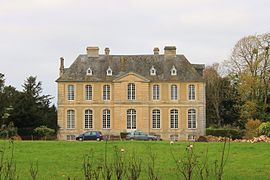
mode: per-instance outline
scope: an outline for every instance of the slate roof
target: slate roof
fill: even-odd
[[[144,77],[149,80],[153,82],[158,81],[169,81],[192,82],[203,82],[202,73],[205,66],[201,64],[192,64],[186,59],[184,55],[178,55],[174,58],[165,58],[164,55],[99,55],[99,57],[89,57],[85,54],[83,55],[79,55],[72,65],[64,70],[64,74],[55,81],[60,82],[110,82],[128,73],[132,72]],[[172,77],[170,71],[173,66],[177,69],[177,75]],[[152,66],[156,69],[156,76],[150,76],[150,70]],[[113,70],[112,76],[107,76],[106,71],[109,67]],[[87,69],[90,67],[93,72],[92,76],[86,75]]]

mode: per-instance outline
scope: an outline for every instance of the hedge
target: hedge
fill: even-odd
[[[228,129],[216,128],[218,129],[211,128],[207,128],[206,131],[206,135],[210,135],[220,137],[218,136],[225,137],[229,137],[233,139],[241,139],[244,134],[245,133],[241,130],[237,129]]]

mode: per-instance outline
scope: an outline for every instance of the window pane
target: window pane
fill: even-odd
[[[74,85],[68,85],[68,100],[74,100]]]

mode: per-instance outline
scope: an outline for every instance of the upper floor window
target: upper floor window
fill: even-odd
[[[178,75],[177,74],[177,70],[174,65],[171,69],[171,71],[170,71],[172,76]]]
[[[92,100],[92,86],[90,85],[86,85],[85,88],[85,99],[88,100]]]
[[[160,89],[159,85],[155,85],[157,84],[153,85],[153,100],[159,100],[160,98]]]
[[[112,76],[112,69],[109,67],[108,66],[107,72],[107,76]]]
[[[170,128],[178,128],[178,110],[176,109],[172,109],[170,112]]]
[[[75,96],[74,85],[68,85],[68,100],[74,100]]]
[[[89,129],[93,128],[93,114],[92,110],[88,109],[86,110],[85,111],[85,129]]]
[[[157,129],[160,128],[160,110],[156,109],[155,108],[152,112],[152,127],[153,129]]]
[[[109,109],[105,109],[104,111],[103,109],[102,120],[102,125],[103,129],[110,129],[111,120],[110,111]]]
[[[104,85],[103,88],[103,100],[110,100],[110,85]]]
[[[128,100],[135,100],[135,84],[133,83],[129,83],[128,86]]]
[[[171,100],[177,100],[177,85],[171,85]]]
[[[155,76],[156,74],[156,69],[152,66],[150,70],[150,74],[151,76]]]
[[[188,112],[188,128],[192,129],[196,128],[196,110],[194,109],[189,109]]]
[[[73,110],[67,110],[67,129],[74,129],[75,127],[75,111]]]
[[[91,76],[93,73],[90,67],[87,69],[87,73],[86,74]]]
[[[188,99],[191,100],[195,100],[195,85],[189,85],[188,88]]]

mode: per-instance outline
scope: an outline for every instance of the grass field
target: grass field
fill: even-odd
[[[82,167],[84,155],[88,153],[93,149],[94,155],[96,161],[103,161],[105,149],[105,142],[75,142],[53,141],[14,141],[14,155],[18,172],[21,179],[31,179],[29,172],[30,162],[34,162],[38,161],[38,179],[67,179],[68,176],[78,179],[83,179],[83,172]],[[224,179],[270,179],[270,143],[259,143],[255,144],[245,143],[236,143],[232,142],[230,145],[230,155],[224,170]],[[143,171],[139,179],[147,179],[146,163],[149,156],[149,149],[151,148],[153,152],[157,154],[156,163],[156,168],[158,169],[159,179],[169,180],[172,179],[177,179],[175,173],[175,164],[170,152],[173,151],[176,156],[180,157],[184,155],[187,142],[178,142],[170,146],[169,141],[159,142],[119,141],[109,141],[107,145],[108,155],[108,159],[111,160],[114,146],[125,149],[124,153],[129,154],[134,150],[143,161]],[[212,162],[217,159],[219,160],[223,143],[195,143],[194,149],[198,155],[205,151],[206,147],[208,147],[209,161]],[[6,147],[10,146],[8,141],[0,141],[0,148]]]

